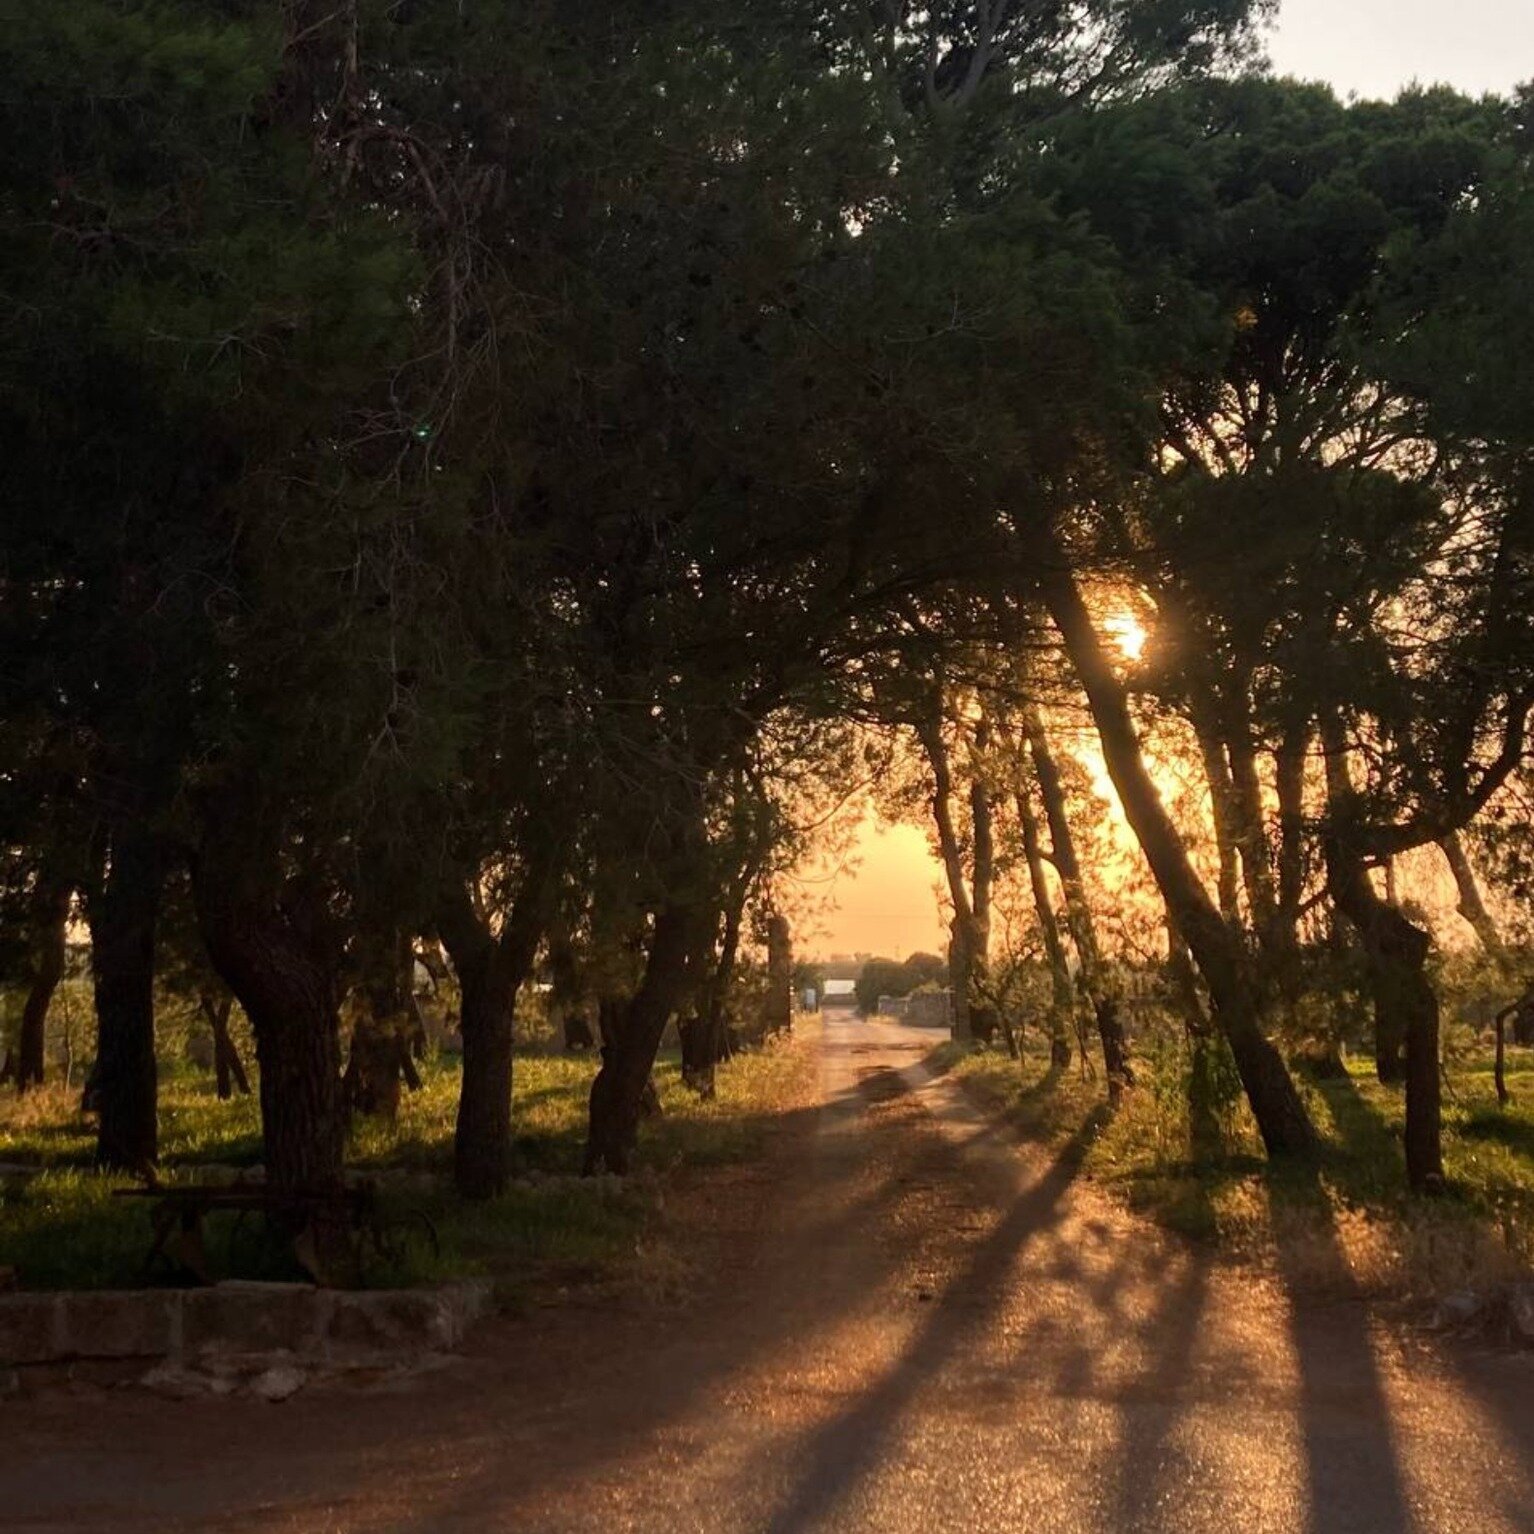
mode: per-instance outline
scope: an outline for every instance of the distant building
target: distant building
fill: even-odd
[[[839,1009],[843,1010],[854,1009],[857,1004],[855,989],[855,981],[850,979],[826,979],[821,1000],[823,1008],[829,1010]]]

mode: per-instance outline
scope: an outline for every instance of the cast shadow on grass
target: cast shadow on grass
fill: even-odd
[[[1483,1108],[1470,1111],[1460,1125],[1458,1132],[1465,1139],[1498,1144],[1534,1161],[1534,1123],[1526,1119],[1514,1117],[1495,1108]]]

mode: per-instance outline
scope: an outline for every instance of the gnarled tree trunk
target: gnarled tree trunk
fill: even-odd
[[[1394,904],[1376,893],[1356,841],[1358,828],[1352,824],[1357,799],[1348,771],[1346,738],[1339,722],[1323,720],[1322,729],[1326,773],[1329,826],[1323,841],[1329,892],[1336,908],[1348,919],[1364,948],[1369,973],[1374,1025],[1374,1049],[1377,1078],[1386,1085],[1398,1085],[1406,1078],[1407,1013],[1397,1002],[1390,972],[1393,962],[1387,929],[1395,925],[1379,919],[1379,911]]]
[[[1251,737],[1251,719],[1243,717],[1232,725],[1227,749],[1231,766],[1233,829],[1242,870],[1243,883],[1252,924],[1265,951],[1272,946],[1278,906],[1270,844],[1262,802],[1262,788],[1257,756]]]
[[[547,959],[550,984],[548,999],[551,1020],[557,1019],[563,1046],[568,1052],[579,1052],[593,1048],[596,1043],[587,1010],[588,998],[584,992],[575,946],[567,927],[561,924],[550,931],[547,940]]]
[[[1428,935],[1376,891],[1361,857],[1348,844],[1345,831],[1327,835],[1327,856],[1331,896],[1357,932],[1364,950],[1374,1006],[1377,1036],[1404,1040],[1404,1076],[1406,1088],[1406,1153],[1408,1178],[1413,1188],[1426,1190],[1442,1180],[1439,1003],[1425,966],[1432,946]]]
[[[1217,857],[1217,899],[1220,912],[1233,926],[1240,921],[1239,893],[1240,869],[1236,830],[1235,788],[1223,742],[1205,710],[1213,711],[1212,701],[1193,710],[1194,730],[1209,791]]]
[[[589,1101],[589,1124],[584,1169],[587,1174],[604,1171],[622,1175],[630,1170],[650,1074],[665,1026],[685,997],[705,913],[689,903],[678,902],[663,908],[655,918],[643,979],[633,996],[607,1018],[601,1065],[592,1086]]]
[[[1304,895],[1306,827],[1304,799],[1306,758],[1310,743],[1311,727],[1307,722],[1286,727],[1275,752],[1275,777],[1279,822],[1279,850],[1277,864],[1277,919],[1287,940],[1292,946],[1298,939],[1297,925]]]
[[[282,889],[244,861],[237,848],[208,844],[193,862],[193,889],[200,929],[211,961],[250,1019],[256,1045],[266,1178],[272,1188],[325,1191],[342,1181],[345,1126],[340,1076],[339,1009],[341,952],[328,935],[319,897]]]
[[[1458,899],[1457,912],[1472,927],[1484,951],[1501,968],[1507,968],[1509,959],[1508,949],[1495,920],[1486,906],[1479,883],[1465,850],[1462,837],[1457,831],[1452,831],[1440,839],[1439,845],[1454,878]]]
[[[458,975],[460,990],[460,1029],[463,1048],[462,1079],[455,1131],[454,1160],[455,1185],[463,1196],[482,1200],[503,1190],[510,1165],[514,1009],[517,993],[529,974],[554,904],[556,864],[552,853],[541,852],[530,861],[516,900],[496,937],[463,882],[446,891],[439,911],[438,932]]]
[[[1215,1108],[1214,1090],[1215,1042],[1214,1032],[1198,990],[1196,972],[1185,942],[1169,911],[1165,919],[1168,948],[1167,971],[1170,990],[1183,1019],[1189,1054],[1189,1079],[1188,1090],[1190,1145],[1195,1156],[1208,1155],[1217,1150],[1220,1142],[1220,1128]]]

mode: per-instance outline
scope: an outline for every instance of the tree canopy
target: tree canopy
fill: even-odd
[[[743,946],[770,926],[821,809],[856,791],[872,738],[908,753],[948,871],[956,1017],[980,1039],[1014,1037],[999,886],[1026,867],[1060,1050],[1078,991],[1096,1019],[1114,1097],[1134,1082],[1115,975],[1071,825],[1061,719],[1088,719],[1165,911],[1165,958],[1234,1060],[1269,1151],[1305,1153],[1314,1138],[1285,1057],[1306,1045],[1303,996],[1317,974],[1303,918],[1322,905],[1346,920],[1369,972],[1379,1070],[1408,1086],[1408,1171],[1419,1188],[1438,1181],[1438,1017],[1424,929],[1376,886],[1390,859],[1488,821],[1523,772],[1534,681],[1528,361],[1529,103],[1414,90],[1380,104],[1263,74],[1245,0],[863,6],[813,0],[589,5],[81,3],[32,9],[1,37],[0,449],[0,826],[7,908],[27,930],[76,890],[93,939],[102,1159],[129,1167],[155,1157],[154,977],[176,959],[216,972],[253,1023],[270,1177],[297,1186],[339,1178],[347,1107],[398,1100],[417,944],[445,950],[458,982],[465,1064],[455,1172],[466,1194],[493,1195],[507,1175],[515,998],[542,972],[570,1004],[590,989],[604,1048],[592,1091],[588,1168],[629,1169],[653,1059],[674,1019],[705,1069],[726,1047]],[[1144,743],[1185,731],[1211,820],[1174,814]],[[1128,595],[1149,617],[1144,657],[1125,664],[1103,640],[1106,607]]]

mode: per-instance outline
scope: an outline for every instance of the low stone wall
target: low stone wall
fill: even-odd
[[[381,1367],[458,1348],[472,1324],[490,1310],[491,1293],[488,1281],[470,1281],[423,1290],[334,1291],[307,1285],[228,1281],[207,1288],[0,1294],[0,1370],[5,1388],[18,1389],[18,1370],[75,1363],[116,1365],[115,1377],[132,1377],[146,1367],[161,1380],[206,1374],[210,1379],[257,1380],[257,1392],[277,1398],[293,1390],[262,1389],[258,1381],[277,1372],[301,1385],[314,1372]]]

